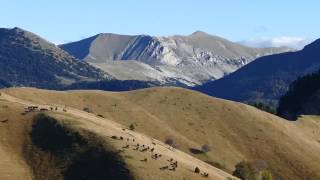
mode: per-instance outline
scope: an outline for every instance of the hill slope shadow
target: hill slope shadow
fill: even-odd
[[[26,151],[26,160],[33,170],[35,179],[55,179],[76,180],[80,179],[84,180],[117,179],[125,180],[134,179],[126,166],[120,155],[105,144],[95,135],[88,132],[82,133],[80,134],[61,124],[55,119],[42,113],[34,118],[30,134],[30,138],[33,148]]]

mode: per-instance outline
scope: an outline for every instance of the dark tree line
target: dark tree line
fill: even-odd
[[[279,105],[277,109],[277,114],[280,116],[290,120],[295,120],[300,115],[298,114],[303,114],[307,113],[304,106],[310,101],[316,100],[311,98],[315,96],[315,95],[320,89],[320,71],[318,71],[318,72],[301,77],[300,77],[291,84],[287,93],[280,98]],[[319,112],[314,111],[313,114],[319,114],[320,110],[319,108]]]

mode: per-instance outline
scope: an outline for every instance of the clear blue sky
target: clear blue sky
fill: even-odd
[[[38,0],[1,0],[0,21],[0,27],[13,27],[18,26],[38,34],[50,41],[58,43],[68,42],[91,36],[101,32],[110,32],[122,34],[135,34],[168,35],[178,34],[187,35],[197,30],[201,30],[213,34],[235,41],[239,41],[254,38],[269,37],[269,38],[286,36],[292,37],[316,38],[320,37],[320,25],[319,21],[320,15],[320,1],[316,0],[221,0],[102,0],[54,0],[50,1]]]

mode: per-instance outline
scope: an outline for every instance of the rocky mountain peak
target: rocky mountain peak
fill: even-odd
[[[127,71],[127,66],[135,66],[135,69],[148,75],[145,79],[151,79],[157,81],[165,82],[173,80],[191,86],[202,83],[209,80],[218,79],[234,71],[250,62],[258,57],[284,51],[280,49],[275,49],[272,53],[271,50],[250,48],[241,45],[213,35],[210,35],[202,31],[197,31],[188,36],[183,36],[179,35],[164,37],[160,36],[156,37],[145,35],[132,36],[126,35],[106,34],[94,39],[88,43],[88,39],[59,46],[71,54],[79,58],[96,65],[103,69],[107,68],[107,72],[114,71],[110,66],[116,66],[122,71]],[[134,60],[139,63],[126,63],[127,60]],[[113,73],[115,77],[119,76],[119,70]],[[123,61],[115,65],[113,61]],[[159,77],[154,75],[159,73]],[[133,79],[136,77],[129,77]]]
[[[200,30],[194,32],[189,36],[211,36],[209,34],[203,31],[198,31]]]

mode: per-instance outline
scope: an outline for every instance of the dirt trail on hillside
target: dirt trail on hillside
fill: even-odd
[[[144,135],[127,129],[121,125],[115,122],[88,112],[82,111],[74,108],[59,104],[38,104],[21,99],[20,99],[1,92],[0,99],[16,103],[21,104],[27,107],[30,106],[38,106],[38,109],[44,108],[49,110],[53,108],[53,112],[65,113],[72,116],[85,119],[88,123],[88,129],[90,129],[90,123],[94,124],[94,131],[105,137],[117,136],[118,137],[133,137],[136,141],[132,145],[137,143],[149,145],[156,144],[156,151],[162,155],[167,158],[172,158],[178,161],[180,165],[184,168],[189,169],[191,173],[194,171],[195,167],[199,167],[203,171],[209,173],[209,177],[206,179],[212,179],[217,180],[221,179],[225,180],[229,177],[233,179],[237,179],[229,174],[208,164],[189,155],[179,150],[173,148],[157,140],[151,138]],[[199,179],[202,179],[200,175],[199,174]],[[57,106],[58,110],[54,110]],[[97,126],[102,128],[96,128]]]

